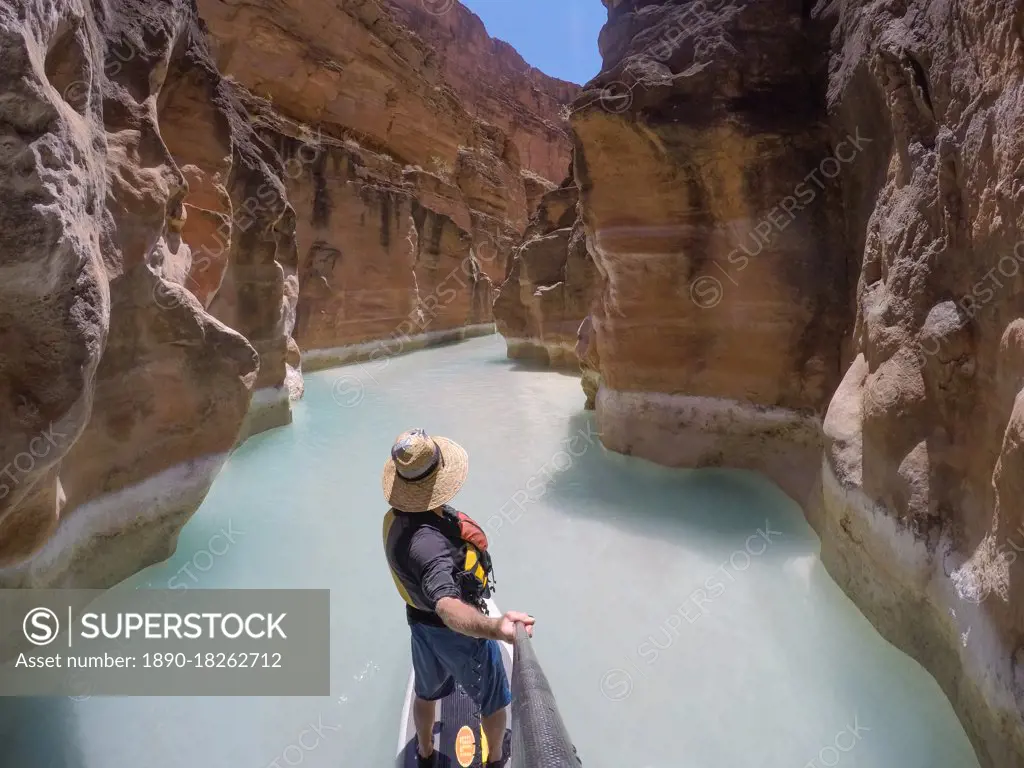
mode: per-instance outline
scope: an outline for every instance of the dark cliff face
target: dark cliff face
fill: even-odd
[[[1021,320],[1024,259],[1024,5],[1017,1],[747,2],[736,0],[605,0],[610,18],[600,37],[605,66],[572,106],[581,217],[600,278],[586,352],[605,388],[597,399],[598,418],[610,446],[671,464],[698,465],[714,452],[724,463],[766,470],[802,504],[823,538],[823,559],[886,637],[922,661],[948,693],[986,767],[1024,764],[1024,677],[1017,662],[1024,655],[1023,536],[1024,327]],[[689,413],[675,432],[696,428],[708,450],[701,454],[643,414],[621,391],[675,396],[678,404],[657,406]],[[767,408],[776,420],[810,415],[818,426],[766,437]],[[708,413],[732,413],[726,423]]]

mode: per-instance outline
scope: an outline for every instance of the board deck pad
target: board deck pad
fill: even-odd
[[[480,714],[474,702],[457,682],[451,694],[441,700],[438,709],[438,720],[434,728],[434,744],[436,755],[435,768],[483,768],[486,757],[485,752],[490,752],[482,731]],[[413,679],[411,674],[409,681],[405,705],[400,726],[400,739],[397,763],[397,768],[417,768],[417,743],[412,715]],[[511,680],[512,660],[511,645],[500,643],[506,673]],[[504,754],[508,755],[511,745],[511,730],[506,730],[504,742]],[[489,600],[489,612],[492,616],[501,614]],[[507,760],[504,768],[510,768],[512,760]]]

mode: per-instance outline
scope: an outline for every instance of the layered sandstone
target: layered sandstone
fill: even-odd
[[[29,3],[0,6],[0,91],[0,133],[0,398],[0,586],[107,586],[172,553],[179,530],[200,503],[227,454],[244,432],[289,420],[288,402],[268,393],[283,391],[289,324],[288,278],[294,267],[293,216],[284,201],[273,154],[249,129],[234,88],[213,69],[191,3],[171,0],[154,7],[124,0],[106,3],[103,14],[79,0]],[[236,209],[258,189],[270,190],[273,203],[253,212],[244,228],[235,220]],[[225,237],[222,249],[204,265],[203,243],[216,223]],[[267,407],[247,417],[254,391],[261,391]]]
[[[539,207],[544,195],[556,189],[559,185],[554,182],[550,181],[529,170],[523,170],[523,177],[524,185],[526,196],[527,210],[534,214]]]
[[[828,198],[838,196],[838,186],[822,176],[822,188],[803,181],[830,154],[823,99],[826,59],[822,38],[795,20],[783,24],[785,3],[767,2],[689,17],[690,3],[647,4],[640,14],[620,4],[601,37],[606,73],[574,106],[573,125],[581,145],[575,165],[584,225],[605,286],[594,312],[605,386],[616,391],[648,391],[740,400],[797,411],[822,410],[837,382],[839,353],[835,340],[844,328],[845,255],[828,227]],[[664,63],[648,57],[659,39],[671,39],[678,28],[698,31],[668,50]],[[757,45],[757,56],[742,53],[746,44]]]
[[[286,2],[199,0],[200,10],[209,27],[219,65],[257,97],[249,106],[262,136],[285,157],[287,194],[296,212],[298,304],[295,334],[307,370],[337,364],[373,350],[374,340],[391,339],[390,353],[408,350],[430,339],[492,331],[492,289],[505,275],[509,255],[522,236],[546,173],[560,181],[568,165],[570,142],[559,109],[578,89],[530,69],[514,51],[488,37],[478,18],[456,3],[446,14],[427,13],[422,4],[387,0],[318,0]],[[303,150],[303,134],[313,134],[324,151],[311,161]]]
[[[911,2],[756,3],[606,0],[610,17],[601,37],[605,70],[574,103],[575,167],[587,240],[602,278],[590,339],[580,345],[603,380],[595,405],[603,441],[611,448],[677,466],[728,465],[765,471],[801,503],[821,536],[824,564],[884,635],[928,668],[949,696],[985,767],[1024,765],[1024,596],[1022,464],[1024,338],[1018,317],[1024,243],[1024,140],[1021,136],[1024,63],[1019,3],[977,0],[955,4]]]
[[[447,83],[453,88],[470,114],[500,128],[516,145],[524,168],[555,184],[561,182],[566,174],[572,147],[569,128],[563,110],[580,92],[579,86],[547,75],[526,63],[516,50],[506,42],[490,37],[479,17],[460,3],[441,0],[386,0],[392,16],[420,35],[436,52],[438,67]]]
[[[587,250],[582,228],[577,221],[578,189],[571,177],[559,187],[543,196],[537,212],[525,234],[523,244],[514,252],[506,279],[500,288],[494,304],[496,327],[505,338],[509,357],[527,359],[555,367],[580,370],[576,349],[578,331],[591,303],[597,283],[597,272]]]
[[[492,283],[485,269],[502,254],[500,249],[474,243],[472,213],[461,206],[457,187],[425,171],[403,167],[352,140],[342,141],[321,135],[316,162],[303,162],[310,153],[295,125],[270,116],[258,122],[260,132],[276,145],[285,160],[289,198],[297,213],[296,239],[300,253],[304,254],[299,275],[299,300],[295,332],[301,346],[307,371],[328,366],[357,353],[367,341],[395,337],[389,355],[417,347],[417,338],[430,334],[485,332],[491,324]]]
[[[839,338],[846,328],[846,256],[830,225],[831,202],[840,195],[837,179],[824,176],[818,166],[831,155],[823,94],[827,70],[827,37],[783,3],[714,3],[615,3],[600,39],[606,66],[571,108],[578,143],[573,165],[580,195],[580,216],[601,281],[591,312],[591,338],[581,338],[591,393],[597,384],[596,407],[606,446],[678,466],[730,465],[764,471],[769,461],[789,492],[803,499],[814,482],[809,474],[789,476],[784,470],[800,464],[781,449],[795,443],[811,458],[820,440],[813,415],[823,412],[840,376]]]
[[[491,331],[492,291],[541,196],[568,166],[568,139],[555,105],[574,89],[531,70],[458,9],[465,40],[445,38],[456,30],[386,0],[351,0],[290,7],[274,2],[201,2],[202,22],[192,1],[113,0],[101,8],[76,0],[0,6],[4,137],[0,149],[0,586],[106,586],[173,552],[178,531],[201,501],[229,451],[249,434],[290,422],[290,401],[302,395],[303,346],[312,348],[307,367],[328,365],[389,337],[388,354],[443,338]],[[453,76],[459,64],[445,46],[469,42],[489,50],[487,88]]]

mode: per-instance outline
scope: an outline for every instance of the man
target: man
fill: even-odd
[[[461,489],[468,473],[468,455],[462,447],[447,438],[429,436],[420,428],[399,435],[384,468],[382,483],[384,495],[391,507],[385,516],[383,534],[386,557],[398,590],[405,601],[411,636],[415,698],[412,712],[417,733],[419,768],[434,766],[433,728],[436,717],[436,702],[448,696],[457,681],[479,708],[490,753],[486,768],[498,768],[505,763],[504,738],[511,695],[498,641],[513,642],[516,622],[522,622],[531,637],[535,620],[527,614],[511,611],[495,619],[485,614],[463,561],[466,541],[458,537],[458,527],[450,521],[458,513],[447,505]]]

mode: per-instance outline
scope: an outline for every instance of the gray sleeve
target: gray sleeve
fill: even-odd
[[[448,540],[441,532],[430,526],[423,526],[414,535],[410,543],[409,560],[410,569],[419,584],[432,609],[442,597],[462,598],[460,592],[453,579],[454,563],[451,553],[451,546]]]

